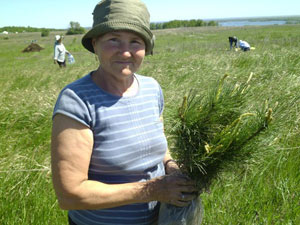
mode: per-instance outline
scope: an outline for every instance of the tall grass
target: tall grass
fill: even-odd
[[[207,93],[210,86],[218,79],[226,73],[230,75],[229,81],[235,83],[246,79],[253,72],[249,96],[244,104],[249,111],[257,107],[261,99],[267,99],[270,105],[278,104],[277,109],[273,114],[274,120],[268,129],[250,143],[243,147],[243,151],[249,152],[249,157],[242,163],[233,163],[226,166],[212,183],[209,191],[201,194],[205,210],[203,224],[300,224],[300,218],[300,115],[299,111],[300,105],[300,29],[299,25],[280,26],[231,28],[215,27],[179,29],[156,31],[157,40],[154,55],[146,58],[139,73],[156,78],[162,86],[165,97],[165,109],[164,113],[165,129],[171,150],[174,146],[171,136],[173,119],[178,111],[183,96],[192,88],[196,88],[203,94]],[[0,183],[0,224],[6,225],[17,224],[67,224],[66,213],[58,208],[51,182],[50,161],[50,147],[51,115],[56,98],[60,90],[68,83],[83,76],[90,71],[97,68],[98,63],[93,55],[84,50],[80,43],[81,35],[66,36],[64,42],[66,47],[75,57],[76,63],[62,70],[52,63],[54,32],[48,37],[41,38],[39,33],[27,34],[11,34],[8,39],[0,38]],[[249,52],[239,52],[229,51],[228,36],[233,35],[247,41],[257,49]],[[29,44],[32,39],[46,49],[36,53],[24,53],[20,52]]]

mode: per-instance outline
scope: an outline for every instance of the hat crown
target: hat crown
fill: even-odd
[[[99,3],[96,6],[93,13],[93,21],[94,19],[93,27],[94,27],[101,23],[117,21],[122,21],[128,23],[140,24],[142,26],[149,28],[150,24],[150,15],[144,3],[139,0],[104,0]]]
[[[92,38],[94,38],[109,32],[124,30],[125,31],[130,31],[134,32],[141,37],[144,41],[146,45],[146,55],[152,54],[152,50],[154,46],[155,37],[150,29],[150,15],[145,4],[139,0],[103,0],[95,6],[93,13],[93,25],[92,29],[85,34],[82,39],[82,43],[85,48],[90,51],[94,53],[94,50],[92,44]]]

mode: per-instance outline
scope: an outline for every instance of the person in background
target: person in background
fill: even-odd
[[[237,39],[238,41],[237,37],[233,36],[234,37],[229,37],[230,50],[232,50],[233,45],[236,49],[237,47]]]
[[[238,46],[241,50],[246,51],[250,51],[250,46],[248,42],[241,40],[238,41]]]
[[[55,38],[54,53],[54,64],[58,64],[60,68],[65,67],[66,67],[66,62],[65,55],[70,53],[66,50],[66,49],[63,43],[62,42],[63,37],[59,35],[56,35]]]
[[[160,202],[168,203],[180,207],[187,206],[196,196],[196,188],[193,181],[181,173],[180,169],[168,151],[167,140],[164,133],[162,114],[163,116],[164,100],[162,90],[158,82],[153,78],[137,74],[145,56],[151,55],[154,45],[154,36],[150,29],[150,16],[145,4],[138,0],[104,0],[95,6],[93,14],[94,23],[91,30],[84,35],[82,39],[83,46],[99,58],[99,67],[78,80],[66,86],[60,93],[54,108],[51,147],[51,163],[53,184],[58,200],[59,205],[63,210],[68,210],[69,224],[86,225],[104,224],[123,225],[152,225],[157,224]]]

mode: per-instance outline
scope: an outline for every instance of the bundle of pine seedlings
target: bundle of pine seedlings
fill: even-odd
[[[250,112],[246,111],[247,107],[245,105],[246,100],[249,96],[250,82],[253,74],[251,73],[247,81],[240,83],[234,83],[226,82],[228,75],[226,75],[217,81],[212,87],[210,92],[205,96],[201,96],[194,90],[190,91],[188,95],[184,96],[182,104],[179,108],[178,115],[174,122],[174,131],[173,129],[174,145],[172,152],[173,156],[181,167],[189,177],[196,181],[199,190],[206,188],[228,162],[240,160],[242,155],[247,157],[240,152],[241,148],[267,128],[272,119],[272,109],[267,107],[266,101],[262,100],[262,104]]]

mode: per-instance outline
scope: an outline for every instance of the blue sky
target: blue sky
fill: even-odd
[[[226,18],[249,17],[276,16],[300,15],[300,0],[142,0],[146,4],[151,15],[151,22],[155,22],[168,21],[176,19],[182,20],[187,19],[207,19]],[[68,28],[70,21],[74,21],[79,22],[82,27],[90,27],[92,24],[92,12],[95,6],[100,0],[28,0],[4,0],[1,2],[0,21],[0,27],[9,26],[24,26],[52,28]]]

